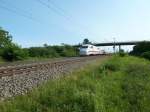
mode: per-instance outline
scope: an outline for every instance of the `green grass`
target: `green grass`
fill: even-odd
[[[0,103],[0,112],[150,112],[150,62],[146,60],[138,58],[128,56],[122,57],[115,56],[102,63],[98,61],[90,65],[87,65],[87,67],[71,74],[64,78],[57,80],[50,81],[42,86],[23,96],[19,96],[13,99],[8,100]]]
[[[0,56],[0,64],[6,63],[5,62]]]

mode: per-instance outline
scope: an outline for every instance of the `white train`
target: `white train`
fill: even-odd
[[[82,45],[79,49],[80,53],[80,56],[85,56],[96,55],[105,54],[104,50],[100,50],[100,48],[93,45],[88,44],[84,44],[86,45]]]

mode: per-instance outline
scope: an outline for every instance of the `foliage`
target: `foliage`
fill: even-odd
[[[138,44],[135,46],[134,46],[133,50],[130,54],[138,56],[141,56],[142,53],[150,51],[150,42],[149,41],[145,41],[143,42],[142,42]]]
[[[127,55],[126,54],[122,48],[119,52],[119,56],[123,57]]]
[[[60,46],[49,46],[46,44],[45,43],[43,47],[36,47],[26,48],[22,49],[21,47],[17,45],[12,42],[12,36],[8,33],[10,32],[3,30],[1,27],[0,30],[0,58],[2,57],[4,60],[11,61],[23,60],[29,57],[47,58],[62,57],[70,57],[79,55],[77,53],[77,48],[73,47],[69,45],[64,44]]]
[[[111,65],[116,66],[116,61],[120,68],[114,71],[108,71],[107,69],[99,69],[104,65],[100,65],[99,62],[92,64],[92,66],[88,65],[88,67],[80,71],[75,72],[71,74],[67,77],[59,80],[50,81],[42,86],[23,96],[19,96],[11,100],[0,103],[0,111],[5,112],[63,112],[149,112],[150,110],[150,70],[150,62],[143,59],[135,58],[136,57],[131,57],[125,56],[127,57],[114,57],[110,59],[103,64],[111,62]],[[99,71],[101,70],[104,72]]]
[[[34,57],[45,57],[49,58],[53,57],[51,58],[56,57],[61,57],[59,56],[64,57],[70,57],[75,56],[77,55],[76,50],[76,48],[69,45],[55,46],[50,46],[46,45],[45,47],[32,47],[27,49],[29,52],[29,56]]]
[[[9,33],[9,32],[6,31],[1,28],[0,29],[0,49],[4,48],[6,46],[11,44],[12,42],[12,37]]]
[[[92,43],[88,40],[90,39],[85,38],[83,41],[83,44],[90,44]]]
[[[10,61],[21,60],[25,59],[28,55],[29,54],[20,47],[12,42],[12,37],[9,33],[9,32],[6,31],[1,28],[0,29],[0,56],[5,60]]]
[[[142,52],[141,57],[142,57],[146,59],[150,60],[150,51],[148,51],[143,53]]]
[[[16,44],[12,44],[10,45],[9,45],[4,48],[3,49],[1,54],[2,58],[8,61],[11,61],[22,60],[26,58],[27,58],[28,54],[28,52],[27,52],[22,49],[17,45]]]
[[[116,56],[117,57],[114,57],[106,62],[101,66],[101,68],[103,71],[106,70],[112,71],[116,71],[120,69],[120,62],[118,62],[117,63],[116,58],[120,58]]]
[[[26,50],[30,51],[29,52],[29,56],[34,57],[48,57],[46,58],[51,57],[57,57],[58,56],[56,52],[52,49],[48,49],[43,47],[32,47]]]
[[[69,57],[76,56],[77,54],[77,49],[76,48],[69,45],[65,45],[63,46],[62,47],[62,51],[60,55],[62,56]]]

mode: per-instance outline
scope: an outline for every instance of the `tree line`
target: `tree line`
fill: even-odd
[[[132,52],[131,50],[130,55],[132,55],[145,58],[150,60],[150,41],[144,41],[134,46]]]
[[[77,56],[79,55],[78,48],[75,47],[70,45],[64,44],[57,46],[59,45],[52,46],[45,44],[44,43],[43,47],[38,47],[22,48],[17,44],[12,41],[12,37],[9,33],[9,32],[0,27],[0,58],[1,58],[7,61],[11,61],[24,60],[31,57],[46,58],[64,57],[70,57]],[[150,60],[150,43],[149,41],[145,41],[138,44],[133,47],[133,51],[132,51],[128,54],[136,56],[143,57]],[[82,44],[93,44],[87,39],[88,38],[84,39]]]
[[[58,45],[52,46],[45,44],[44,43],[43,47],[36,47],[24,48],[20,48],[22,47],[12,41],[12,37],[9,33],[9,32],[1,28],[0,29],[0,58],[1,58],[7,61],[12,61],[23,60],[31,57],[46,58],[63,57],[68,57],[77,56],[78,54],[77,50],[78,50],[77,48],[70,45],[64,44],[63,44],[59,46]]]

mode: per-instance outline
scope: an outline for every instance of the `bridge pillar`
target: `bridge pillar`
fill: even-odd
[[[114,44],[113,49],[115,54],[116,52],[116,48]]]
[[[119,53],[121,50],[121,45],[119,45]]]

